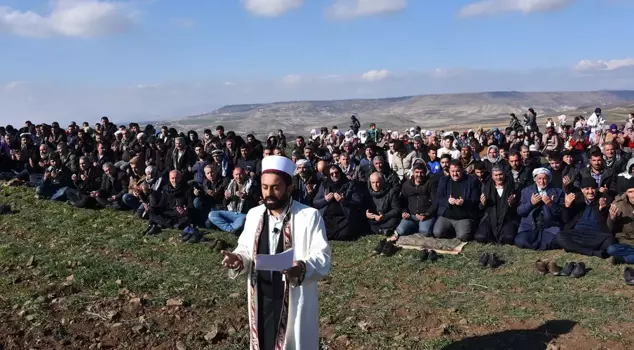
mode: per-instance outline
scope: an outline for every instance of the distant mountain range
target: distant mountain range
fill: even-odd
[[[471,128],[495,125],[503,127],[507,125],[509,113],[514,113],[520,118],[531,107],[537,112],[539,117],[555,116],[566,114],[571,122],[575,115],[590,115],[596,107],[601,107],[609,120],[622,121],[634,108],[634,91],[622,90],[615,91],[563,92],[522,92],[510,91],[457,94],[428,95],[373,99],[359,99],[324,101],[295,101],[260,104],[228,105],[210,113],[163,122],[180,130],[194,130],[201,131],[206,128],[214,129],[218,125],[223,125],[227,131],[232,130],[241,134],[253,132],[260,138],[265,138],[267,133],[282,129],[289,135],[307,134],[313,128],[337,126],[341,129],[348,129],[351,115],[356,115],[365,128],[372,121],[384,129],[403,130],[411,126],[418,125],[424,128]]]

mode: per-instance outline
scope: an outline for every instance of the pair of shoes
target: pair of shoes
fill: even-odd
[[[503,262],[496,254],[492,253],[485,253],[479,258],[479,263],[482,267],[486,267],[494,269],[502,265],[504,263]]]
[[[612,256],[612,263],[613,265],[617,265],[626,264],[625,258],[621,256]]]
[[[419,257],[419,259],[421,262],[429,260],[429,261],[433,262],[437,261],[439,257],[438,256],[437,252],[434,250],[430,250],[424,249],[420,252]]]
[[[380,241],[374,249],[372,253],[372,255],[378,255],[382,252],[385,245],[387,241],[388,240],[384,239]]]
[[[145,235],[155,235],[159,234],[162,230],[160,226],[156,224],[149,224],[145,231],[142,233]]]
[[[633,269],[630,267],[626,267],[623,274],[626,285],[634,286],[634,269]]]
[[[549,273],[555,276],[559,276],[561,272],[561,268],[553,261],[548,261],[539,259],[539,260],[536,261],[535,266],[538,272],[539,272],[545,275]]]
[[[577,263],[573,262],[568,262],[564,267],[559,274],[559,276],[569,276],[575,278],[579,278],[585,276],[585,275],[587,271],[585,264],[582,262]]]
[[[392,256],[398,251],[398,247],[392,242],[390,241],[386,241],[380,254],[382,256],[388,256],[388,257]]]
[[[181,241],[183,242],[187,242],[195,235],[196,231],[196,229],[192,226],[190,225],[184,229],[181,235]]]
[[[205,243],[208,243],[211,248],[216,251],[219,252],[228,248],[228,245],[224,240],[220,239],[212,239],[210,240],[209,240]]]

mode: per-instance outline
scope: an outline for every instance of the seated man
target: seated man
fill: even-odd
[[[141,157],[137,156],[130,159],[128,168],[124,171],[128,177],[128,191],[122,197],[122,201],[125,205],[123,209],[139,211],[143,210],[141,203],[139,186],[142,184],[145,179],[145,165]]]
[[[150,194],[149,217],[149,223],[148,227],[144,233],[150,235],[157,234],[164,228],[184,229],[190,222],[189,210],[190,204],[190,192],[183,180],[181,172],[177,170],[172,170],[169,174],[169,183],[163,187],[163,191],[154,191]],[[148,191],[144,187],[141,191]]]
[[[320,180],[314,174],[310,161],[303,159],[301,159],[296,161],[296,173],[293,177],[293,190],[292,197],[295,201],[308,206],[312,206],[315,197],[319,190]]]
[[[347,179],[338,165],[330,165],[327,169],[328,178],[323,181],[313,203],[314,207],[319,210],[324,220],[326,228],[327,236],[329,240],[351,240],[358,237],[362,222],[361,210],[362,202],[362,195],[357,189],[354,182]]]
[[[455,159],[451,161],[449,169],[449,176],[441,177],[438,183],[437,192],[436,196],[438,205],[437,214],[437,220],[434,226],[433,233],[436,238],[451,238],[455,237],[464,242],[471,241],[475,222],[478,218],[481,189],[478,180],[474,177],[466,174],[459,159]]]
[[[610,232],[614,232],[618,244],[614,244],[608,247],[607,254],[613,257],[613,263],[618,264],[625,263],[630,264],[634,264],[634,178],[630,178],[627,183],[622,183],[623,188],[625,188],[625,193],[617,196],[609,209],[609,216],[607,222],[607,226],[610,230]]]
[[[64,194],[67,188],[71,183],[71,172],[62,162],[59,154],[55,153],[49,157],[49,162],[50,166],[45,169],[44,175],[42,181],[39,186],[36,187],[36,191],[38,198],[45,198],[53,200],[61,200],[65,198]]]
[[[557,249],[557,245],[554,241],[557,234],[560,230],[562,207],[563,209],[564,194],[562,189],[551,187],[550,182],[551,174],[549,170],[545,168],[538,168],[533,171],[533,179],[535,183],[523,189],[521,193],[520,202],[517,212],[521,219],[518,234],[515,239],[515,245],[521,248],[539,250],[544,250]]]
[[[101,180],[101,186],[99,190],[90,192],[90,196],[82,197],[75,203],[75,207],[80,208],[90,208],[94,209],[105,208],[119,209],[124,205],[121,199],[126,192],[125,177],[125,173],[114,166],[112,162],[108,162],[103,165],[103,174]]]
[[[607,248],[615,243],[614,237],[607,225],[608,213],[607,198],[603,197],[599,199],[598,185],[595,179],[591,177],[581,179],[580,186],[583,195],[572,193],[565,195],[565,204],[562,214],[562,221],[565,223],[564,230],[558,233],[556,237],[557,244],[566,251],[591,256],[607,258]]]
[[[253,193],[253,180],[247,176],[241,168],[237,167],[233,171],[233,178],[227,187],[224,193],[224,199],[227,210],[223,210],[211,211],[208,216],[209,222],[218,227],[221,231],[229,232],[235,235],[239,235],[244,226],[246,218],[246,213],[254,206]]]
[[[514,182],[501,165],[493,165],[491,172],[491,178],[483,185],[480,200],[484,213],[475,234],[475,240],[481,243],[513,244],[518,228],[517,204],[518,202]]]
[[[197,212],[194,219],[196,223],[204,223],[211,210],[216,210],[222,202],[222,198],[224,194],[223,179],[221,178],[217,179],[214,169],[212,164],[207,164],[204,169],[204,173],[205,177],[201,185],[195,184],[194,185],[193,193],[195,197],[193,201],[193,205]]]
[[[403,184],[402,195],[403,203],[406,204],[403,209],[402,219],[396,230],[396,238],[416,233],[420,233],[428,237],[433,235],[433,227],[436,220],[436,192],[434,183],[427,175],[427,166],[423,163],[414,165],[412,178]]]
[[[73,206],[81,197],[89,197],[91,192],[96,191],[100,188],[101,185],[102,169],[93,165],[89,157],[85,156],[79,157],[79,171],[71,177],[75,188],[67,188],[65,195]]]
[[[366,216],[370,225],[370,231],[374,234],[391,235],[396,227],[399,223],[399,218],[401,211],[399,197],[399,193],[385,186],[385,179],[382,173],[375,172],[370,175],[370,180],[368,183],[368,189],[370,196],[370,200],[366,212]]]

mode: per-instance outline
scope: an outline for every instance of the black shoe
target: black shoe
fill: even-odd
[[[614,265],[618,265],[625,264],[626,262],[624,257],[620,256],[613,256],[612,259],[612,264]]]
[[[389,257],[394,255],[396,253],[397,249],[393,242],[389,241],[388,240],[385,244],[381,253],[381,255]]]
[[[582,262],[578,262],[580,263],[577,263],[575,268],[570,275],[570,277],[577,278],[579,278],[585,276],[586,272],[586,267],[584,263]]]
[[[630,267],[626,267],[623,274],[625,282],[627,285],[634,286],[634,269],[633,269]]]
[[[480,257],[479,264],[484,267],[487,266],[488,262],[491,257],[491,254],[489,253],[485,253]]]
[[[143,230],[143,235],[149,234],[147,233],[152,229],[154,225],[152,224],[148,224],[148,225],[144,231]]]
[[[502,265],[502,261],[494,254],[491,254],[489,260],[488,258],[487,267],[490,268],[494,269]]]
[[[374,249],[372,254],[374,255],[378,255],[381,254],[386,243],[386,239],[384,239],[380,241]]]
[[[219,252],[228,248],[228,244],[225,241],[221,240],[217,240],[214,245],[214,250],[218,251]]]
[[[427,249],[423,249],[419,254],[419,260],[422,262],[427,261],[430,255],[428,250]]]
[[[566,264],[562,270],[559,275],[562,276],[570,276],[573,271],[576,267],[576,263],[572,262],[570,262]]]
[[[159,225],[152,225],[151,229],[145,234],[150,235],[156,235],[160,233],[161,233],[162,230]]]
[[[438,256],[435,250],[431,250],[429,253],[429,260],[432,262],[434,262],[438,260]]]
[[[12,214],[13,212],[10,206],[8,205],[1,205],[0,208],[0,215],[8,214]]]
[[[203,234],[199,232],[195,232],[195,233],[191,235],[191,236],[187,241],[187,243],[192,243],[192,244],[201,242],[202,238],[203,238]]]

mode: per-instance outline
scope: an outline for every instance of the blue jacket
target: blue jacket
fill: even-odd
[[[561,227],[561,216],[564,205],[564,193],[562,189],[558,188],[548,187],[546,190],[547,195],[552,198],[553,204],[549,207],[545,206],[542,201],[535,207],[531,202],[531,198],[533,194],[538,193],[537,185],[533,184],[523,189],[521,193],[520,203],[518,207],[517,212],[521,219],[518,232],[531,231],[535,229],[535,216],[539,213],[536,209],[543,208],[544,213],[544,217],[543,217],[545,228],[554,227]]]
[[[463,207],[469,212],[471,219],[478,220],[481,189],[481,187],[479,182],[475,176],[464,174],[461,180],[462,195],[461,197],[464,201]],[[444,212],[449,206],[448,201],[452,191],[452,181],[450,176],[444,176],[439,179],[436,197],[438,205],[437,213],[438,217],[442,216]]]

